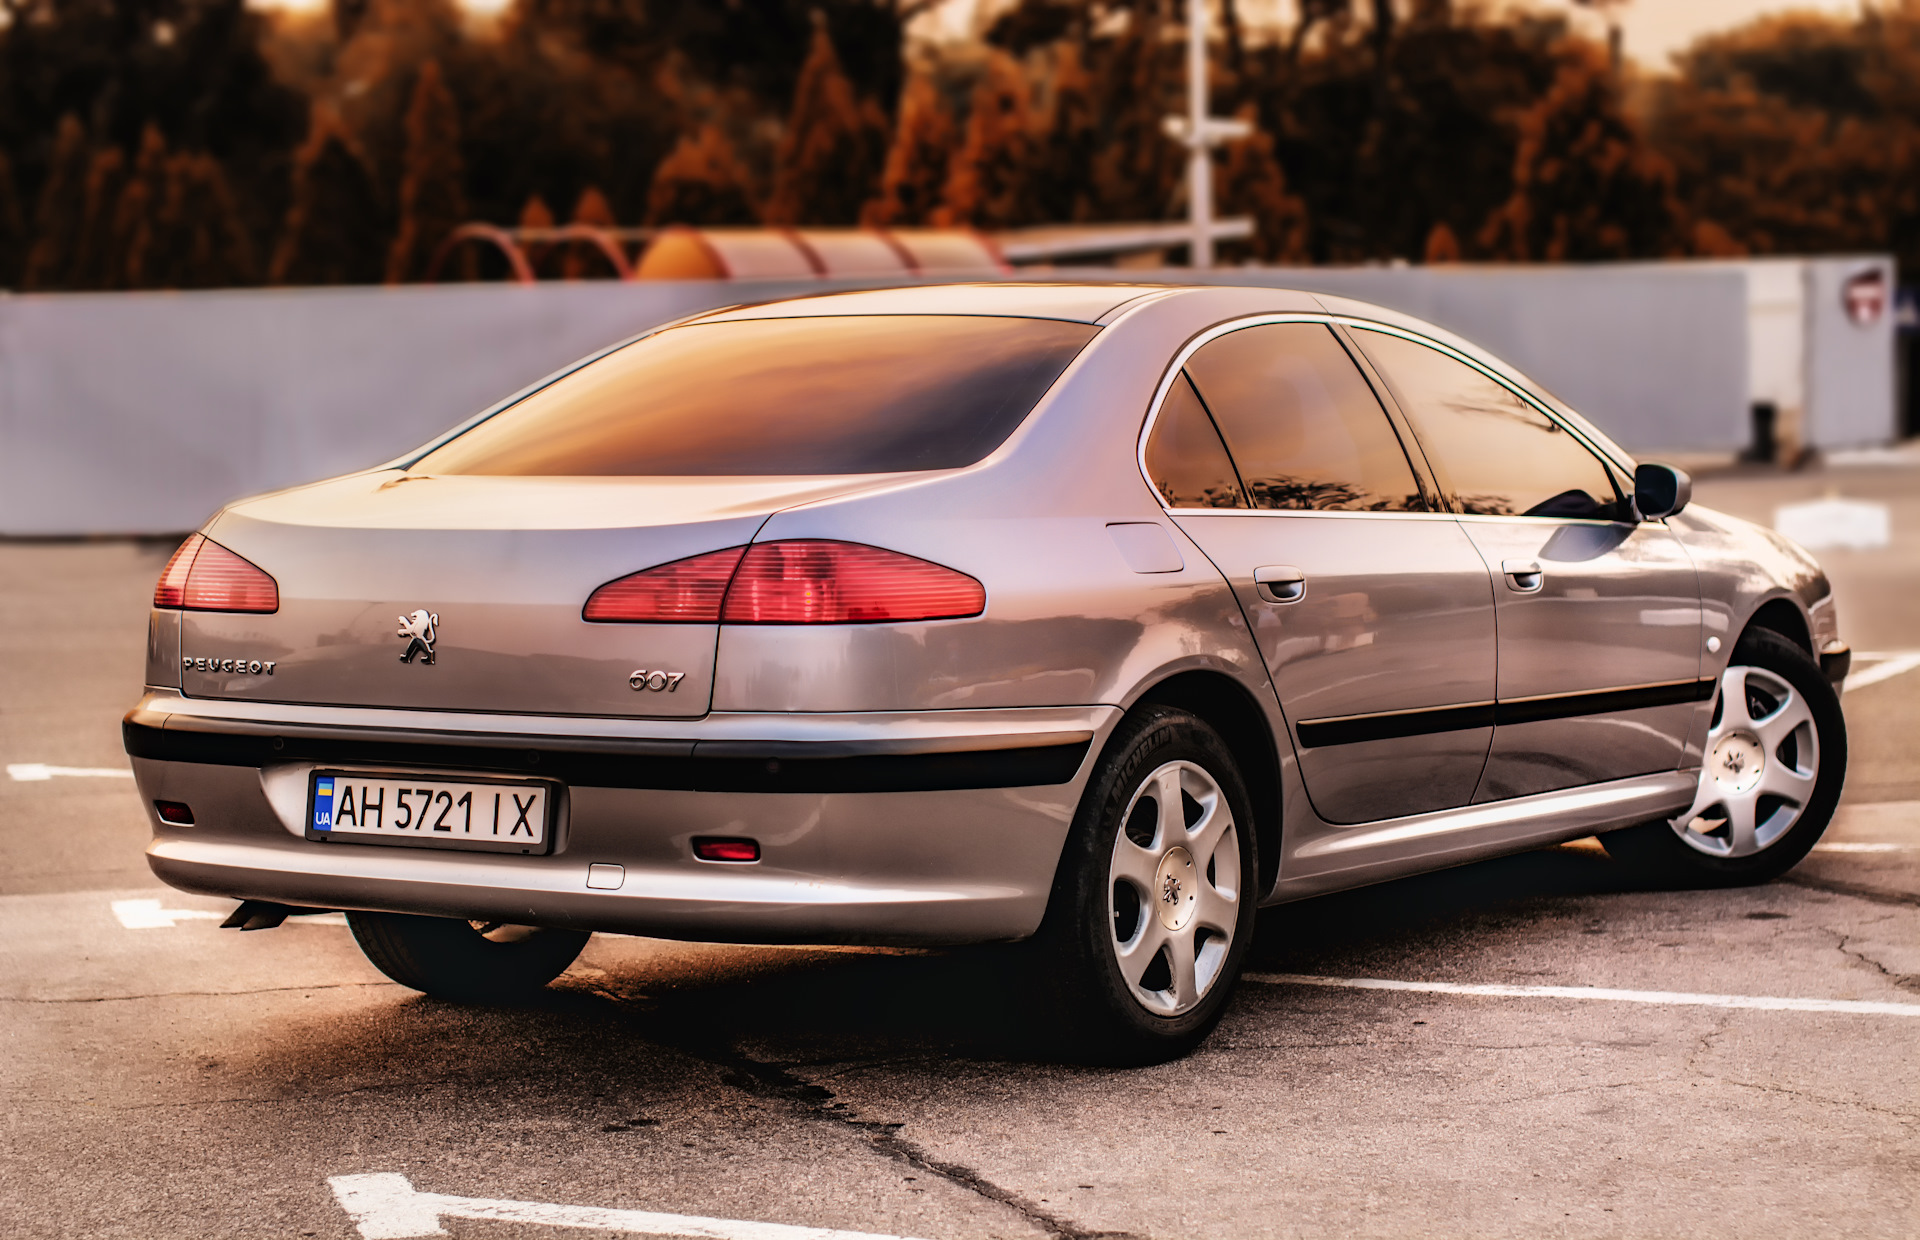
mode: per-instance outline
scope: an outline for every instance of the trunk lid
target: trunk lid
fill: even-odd
[[[347,477],[239,503],[222,514],[205,533],[274,577],[281,597],[277,613],[183,612],[181,689],[187,696],[255,701],[480,712],[676,718],[703,715],[711,702],[717,625],[587,623],[580,613],[589,593],[609,580],[675,560],[749,542],[770,512],[888,482],[881,476],[826,478],[569,478],[411,475],[386,471]]]

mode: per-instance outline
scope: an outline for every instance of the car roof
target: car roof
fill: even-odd
[[[1168,285],[987,282],[983,283],[919,285],[821,294],[722,310],[695,320],[703,323],[749,319],[899,314],[937,314],[1043,318],[1097,324],[1126,304],[1152,294],[1169,291]]]

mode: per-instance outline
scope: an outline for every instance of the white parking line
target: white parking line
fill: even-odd
[[[33,763],[7,764],[7,773],[14,781],[29,782],[45,781],[57,777],[115,778],[133,778],[131,769],[94,767],[70,767]]]
[[[380,1173],[329,1177],[337,1201],[354,1220],[363,1240],[396,1240],[447,1235],[438,1223],[441,1217],[486,1220],[665,1237],[692,1237],[701,1240],[904,1240],[881,1234],[607,1208],[451,1196],[417,1192],[404,1174]]]
[[[1913,850],[1915,846],[1895,843],[1860,842],[1824,842],[1813,845],[1812,851],[1838,853],[1887,853]]]
[[[179,920],[224,920],[227,914],[215,911],[162,908],[159,899],[125,899],[111,902],[112,912],[124,928],[132,929],[172,928]]]
[[[162,908],[159,899],[142,898],[112,901],[110,909],[125,929],[173,928],[177,922],[205,920],[222,921],[229,915],[222,912],[192,909]],[[336,912],[300,916],[287,924],[347,925],[344,914]]]
[[[1347,978],[1305,975],[1248,973],[1244,980],[1261,984],[1294,985],[1515,998],[1547,998],[1761,1010],[1856,1014],[1920,1018],[1920,1004],[1884,1002],[1630,990],[1587,987],[1416,982],[1367,978]]]
[[[1872,666],[1850,673],[1843,683],[1843,692],[1849,692],[1870,686],[1901,675],[1920,667],[1920,652],[1856,653],[1855,658],[1872,662]]]

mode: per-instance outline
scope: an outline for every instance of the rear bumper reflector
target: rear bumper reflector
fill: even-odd
[[[833,756],[790,756],[805,743],[784,744],[779,758],[702,754],[703,742],[692,743],[692,754],[662,755],[582,751],[547,742],[509,747],[391,740],[195,731],[159,727],[123,721],[123,739],[129,756],[151,760],[252,767],[285,762],[437,768],[540,775],[572,786],[694,791],[784,793],[908,792],[1055,785],[1071,782],[1083,762],[1092,740],[1032,747],[907,754],[846,755],[844,743],[822,742]]]

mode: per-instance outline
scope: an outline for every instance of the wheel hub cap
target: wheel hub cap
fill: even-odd
[[[1171,932],[1184,929],[1194,916],[1197,903],[1197,885],[1193,858],[1185,847],[1174,847],[1166,852],[1157,868],[1155,879],[1156,913],[1162,925]]]
[[[1765,751],[1756,739],[1746,734],[1736,733],[1722,738],[1714,747],[1709,766],[1713,779],[1729,794],[1739,794],[1752,790],[1761,781],[1766,762]]]

